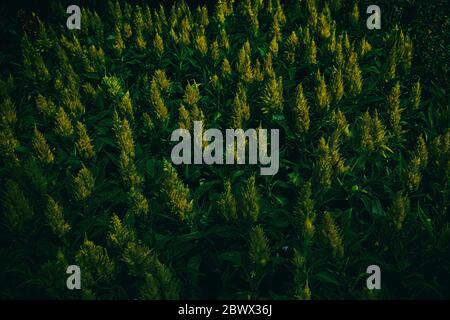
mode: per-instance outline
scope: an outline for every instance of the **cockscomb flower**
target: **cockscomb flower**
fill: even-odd
[[[12,127],[16,124],[17,120],[17,116],[16,111],[14,104],[9,96],[7,96],[0,105],[0,127]]]
[[[298,52],[299,44],[299,40],[297,35],[295,31],[292,31],[287,40],[286,41],[285,47],[285,51],[284,55],[286,60],[289,64],[293,64],[295,63]]]
[[[259,225],[251,230],[249,238],[249,253],[250,259],[253,264],[258,267],[262,267],[266,266],[269,261],[270,257],[270,251],[268,241],[265,235],[263,228]]]
[[[297,230],[298,234],[303,236],[306,239],[310,239],[313,237],[315,228],[314,223],[316,218],[316,214],[314,210],[314,201],[312,195],[311,181],[308,181],[300,188],[294,208],[293,213],[293,223]]]
[[[47,203],[46,212],[45,212],[49,226],[53,233],[57,236],[62,239],[65,235],[70,229],[70,225],[66,222],[64,218],[63,209],[52,197],[48,196]]]
[[[114,51],[117,56],[120,56],[125,48],[125,44],[123,41],[120,29],[121,28],[117,25],[116,25],[114,30],[114,34],[115,42],[113,46]]]
[[[158,58],[159,58],[163,55],[164,51],[164,43],[162,38],[158,32],[154,37],[153,40],[153,48]]]
[[[156,81],[152,79],[150,86],[150,100],[156,120],[161,123],[165,123],[169,118],[169,112],[163,99],[160,90]]]
[[[165,265],[161,263],[155,253],[146,246],[133,242],[129,242],[125,248],[122,255],[123,260],[127,265],[131,276],[142,278],[140,277],[145,277],[145,283],[140,289],[140,293],[143,297],[165,299],[177,299],[179,287],[178,283],[169,270]]]
[[[397,192],[394,197],[393,200],[392,204],[389,209],[389,214],[391,218],[393,223],[397,230],[401,230],[405,221],[409,207],[409,199],[407,194],[402,190]]]
[[[333,147],[334,147],[338,146],[342,138],[342,137],[346,138],[350,136],[351,134],[347,120],[344,113],[342,111],[338,109],[338,110],[332,112],[331,118],[334,126],[335,126],[335,129],[332,135],[331,142]]]
[[[56,107],[54,103],[49,99],[45,98],[42,94],[38,94],[36,98],[36,107],[39,111],[41,113],[47,118],[51,118],[56,112]]]
[[[164,198],[168,207],[173,214],[177,215],[180,221],[190,220],[192,218],[193,206],[193,201],[189,199],[189,189],[182,181],[179,177],[175,169],[169,161],[164,160],[163,166],[164,174],[162,192]]]
[[[152,78],[158,85],[161,91],[165,93],[168,92],[172,85],[172,83],[168,77],[167,76],[165,71],[161,69],[157,69],[152,77]]]
[[[283,101],[284,103],[283,95],[283,80],[281,76],[277,78],[279,79],[273,78],[269,79],[265,85],[263,91],[261,99],[263,104],[262,109],[265,114],[271,112],[275,113],[279,113],[283,112]]]
[[[216,39],[211,43],[210,48],[210,54],[212,59],[215,64],[219,62],[220,60],[220,50],[219,45]]]
[[[381,120],[378,115],[378,111],[376,109],[372,118],[367,110],[363,115],[360,130],[360,142],[362,149],[368,152],[379,151],[385,149],[387,141],[386,130]]]
[[[422,179],[422,177],[420,169],[420,164],[421,166],[420,159],[417,157],[413,157],[410,161],[407,168],[406,173],[406,184],[409,191],[413,191],[417,190],[419,186]]]
[[[252,69],[250,56],[251,50],[249,41],[247,40],[244,44],[239,51],[238,58],[237,66],[237,70],[240,76],[240,79],[244,81],[245,82],[251,82],[253,79],[253,71]]]
[[[0,203],[3,209],[3,218],[6,225],[14,232],[23,232],[25,225],[34,217],[34,213],[30,204],[28,200],[25,196],[21,188],[17,182],[8,179],[5,183],[0,200]]]
[[[82,271],[83,279],[83,285],[88,288],[93,286],[98,283],[109,281],[114,275],[115,266],[113,261],[109,257],[106,249],[99,245],[94,244],[92,241],[85,239],[75,257],[75,261]]]
[[[186,46],[190,44],[191,42],[191,38],[190,40],[192,29],[192,24],[189,17],[184,17],[181,22],[180,32],[179,37],[179,41],[181,44]]]
[[[352,9],[350,16],[350,21],[353,26],[357,26],[359,22],[359,10],[357,2],[355,2]]]
[[[259,82],[264,80],[264,74],[262,70],[261,64],[258,58],[256,58],[253,69],[254,73],[254,80]]]
[[[339,41],[336,42],[335,48],[335,52],[333,60],[336,67],[342,70],[345,66],[345,60],[343,50],[342,42],[342,38],[340,38]]]
[[[293,117],[297,133],[302,134],[306,133],[309,129],[310,125],[310,116],[308,103],[303,91],[303,87],[302,84],[299,84],[296,89],[295,99],[292,111],[293,113]]]
[[[332,175],[333,161],[330,146],[326,141],[324,137],[320,137],[319,144],[316,151],[316,161],[314,165],[313,171],[316,183],[323,188],[327,189],[331,186],[332,180]]]
[[[189,81],[184,90],[183,102],[189,106],[193,106],[193,105],[197,104],[201,97],[200,95],[199,84],[198,85],[194,79],[192,85]]]
[[[423,139],[423,134],[420,134],[418,138],[416,147],[415,152],[415,156],[420,159],[420,165],[421,169],[423,169],[427,166],[428,162],[428,151],[426,143],[424,137]]]
[[[305,53],[305,58],[307,63],[310,64],[316,64],[317,62],[317,47],[313,37],[310,36],[310,32],[309,28],[306,28],[304,35],[304,44],[306,52]]]
[[[269,48],[270,54],[271,52],[274,57],[276,57],[278,54],[278,45],[277,38],[273,37],[272,40],[273,41],[270,41]]]
[[[315,94],[315,98],[317,109],[320,110],[327,109],[329,106],[331,102],[331,97],[328,91],[327,86],[325,82],[325,77],[321,75],[320,70],[318,69],[315,76],[316,83]]]
[[[111,99],[116,100],[117,100],[123,96],[124,92],[121,82],[119,78],[113,75],[114,76],[104,76],[102,80],[102,84],[105,89],[106,92]]]
[[[16,149],[20,146],[19,142],[16,138],[13,131],[9,128],[0,128],[0,153],[8,159],[16,161],[18,159],[17,158],[15,154]]]
[[[372,47],[366,38],[364,37],[365,38],[361,39],[359,47],[359,55],[360,57],[364,57],[366,54],[372,50]]]
[[[76,142],[76,147],[78,152],[84,160],[85,159],[89,159],[95,156],[95,151],[90,138],[87,132],[87,130],[85,126],[82,122],[78,121],[76,126],[77,128],[78,139]]]
[[[116,108],[120,111],[121,115],[128,117],[129,120],[132,121],[134,120],[133,107],[133,106],[129,91],[127,91],[122,97]]]
[[[140,187],[143,181],[143,177],[138,174],[136,166],[132,157],[121,150],[119,158],[119,169],[123,182],[126,187],[131,189]]]
[[[219,211],[226,220],[227,221],[232,221],[237,219],[237,205],[236,200],[233,194],[232,189],[231,183],[228,179],[224,183],[224,191],[220,196],[217,202],[219,210]]]
[[[179,112],[178,119],[178,127],[184,129],[185,129],[191,132],[192,130],[192,123],[189,112],[188,111],[183,104],[181,104],[178,111]]]
[[[324,237],[332,249],[332,253],[333,257],[338,258],[342,258],[344,254],[344,249],[342,237],[339,230],[338,226],[334,219],[332,215],[329,211],[323,212],[323,226],[322,233]]]
[[[433,166],[436,171],[437,175],[443,179],[447,183],[450,179],[450,129],[447,129],[444,133],[435,137],[431,145],[432,157],[433,161],[432,162]]]
[[[276,15],[273,15],[273,18],[272,23],[270,29],[270,34],[271,36],[276,38],[278,40],[276,41],[281,41],[282,37],[281,28],[280,23]]]
[[[253,175],[247,179],[246,183],[242,191],[242,199],[240,207],[241,208],[242,216],[247,219],[253,222],[257,221],[260,211],[260,195],[257,188],[255,176]]]
[[[405,108],[400,108],[400,85],[398,81],[392,88],[389,97],[388,95],[388,100],[387,111],[389,116],[390,124],[393,130],[396,137],[399,137],[403,131],[402,130],[400,122],[401,120],[401,114]]]
[[[145,197],[143,193],[139,191],[134,189],[134,185],[132,183],[130,192],[128,193],[130,206],[130,212],[131,212],[136,215],[146,215],[149,211],[149,206],[148,201]]]
[[[228,36],[225,29],[222,29],[220,33],[219,42],[219,44],[224,51],[229,52],[230,50],[230,45],[229,41]]]
[[[126,245],[130,242],[135,241],[135,234],[130,230],[122,224],[122,222],[116,213],[112,214],[109,226],[109,231],[107,235],[107,239],[109,244],[119,249],[123,250]]]
[[[422,134],[418,138],[416,147],[413,153],[406,172],[406,180],[409,191],[413,191],[417,190],[420,184],[422,178],[421,171],[427,166],[428,160],[428,152],[426,144]]]
[[[264,63],[263,61],[264,68],[264,72],[268,77],[269,78],[275,78],[275,72],[273,66],[272,58],[272,54],[269,52],[264,58]]]
[[[116,134],[118,145],[121,151],[123,152],[132,158],[134,158],[135,154],[135,150],[133,138],[133,134],[128,120],[125,118],[122,119],[121,124],[117,129]]]
[[[363,83],[361,71],[358,62],[358,57],[356,52],[352,50],[349,56],[345,70],[346,77],[346,81],[350,94],[355,95],[359,95],[361,92]]]
[[[206,55],[208,52],[208,45],[207,38],[206,38],[204,30],[202,32],[198,32],[195,38],[194,45],[195,48],[199,51],[202,56],[206,56]]]
[[[243,84],[239,83],[237,86],[237,91],[233,103],[232,107],[231,122],[231,126],[234,128],[242,128],[244,123],[250,119],[250,107],[247,101],[247,93],[245,88]]]
[[[54,157],[53,153],[50,148],[44,135],[35,127],[34,132],[34,136],[32,140],[32,143],[33,149],[35,153],[36,158],[41,162],[45,164],[49,164],[53,163],[54,159]]]
[[[414,83],[412,89],[410,99],[411,104],[413,108],[413,110],[415,110],[419,109],[421,101],[421,89],[420,80],[418,80],[418,81]]]
[[[344,84],[341,69],[334,66],[333,65],[331,76],[331,82],[330,86],[332,97],[334,102],[337,103],[341,100],[344,94]]]
[[[73,195],[76,201],[83,201],[87,199],[92,193],[94,188],[95,182],[94,177],[89,169],[83,164],[81,169],[78,171],[77,175],[72,178],[72,185]]]
[[[330,22],[327,16],[322,13],[321,14],[318,19],[318,26],[319,35],[324,39],[326,39],[330,37],[331,33],[330,26]]]
[[[65,138],[70,137],[73,135],[74,131],[72,123],[69,117],[61,106],[59,108],[56,114],[55,121],[55,133],[60,136]]]
[[[227,58],[224,58],[222,63],[221,68],[222,76],[227,76],[231,75],[232,71],[231,66]]]

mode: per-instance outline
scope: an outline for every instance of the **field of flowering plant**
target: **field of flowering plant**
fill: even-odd
[[[448,68],[448,49],[433,37],[395,22],[396,8],[381,0],[382,27],[370,31],[366,26],[368,1],[314,0],[220,0],[202,5],[177,0],[174,5],[110,0],[81,5],[81,29],[68,30],[66,5],[55,1],[44,15],[26,10],[15,11],[16,23],[7,31],[14,40],[0,54],[0,298],[92,299],[344,299],[450,298],[450,214],[449,207],[450,149]],[[173,164],[171,133],[178,128],[193,131],[194,121],[201,121],[205,128],[279,129],[279,171],[273,175],[260,175],[259,165]],[[81,290],[69,290],[66,285],[68,265],[78,265],[81,271]],[[368,267],[375,264],[381,272],[381,289],[367,289]],[[427,41],[436,48],[429,59]],[[448,17],[438,25],[449,27]]]

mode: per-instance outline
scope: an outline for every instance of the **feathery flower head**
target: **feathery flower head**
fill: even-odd
[[[48,196],[47,207],[45,212],[47,217],[48,223],[53,233],[57,236],[62,239],[65,235],[70,229],[70,225],[65,221],[62,207],[55,201],[52,197]]]
[[[53,153],[50,148],[44,135],[35,127],[34,132],[34,136],[32,140],[33,149],[35,153],[37,159],[41,162],[45,164],[49,164],[53,163],[54,159],[54,157]]]
[[[250,233],[249,242],[249,254],[251,262],[256,266],[260,267],[264,267],[269,262],[270,256],[270,251],[268,241],[265,235],[263,228],[259,225],[258,225],[252,229]]]
[[[72,178],[72,183],[73,195],[76,201],[81,201],[86,200],[92,193],[94,188],[95,182],[94,177],[89,169],[83,164],[81,169],[78,171],[77,175]]]

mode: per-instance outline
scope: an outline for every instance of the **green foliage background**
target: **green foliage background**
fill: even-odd
[[[450,217],[448,208],[450,155],[448,64],[448,16],[437,14],[445,2],[415,1],[382,2],[382,30],[366,30],[365,1],[236,1],[224,0],[199,7],[181,2],[166,6],[92,1],[82,8],[82,30],[67,30],[65,6],[56,2],[40,17],[25,8],[15,13],[15,22],[1,30],[5,41],[1,54],[0,161],[0,297],[4,299],[25,298],[69,299],[152,299],[202,298],[285,299],[450,298]],[[280,128],[280,170],[275,176],[261,176],[257,165],[170,165],[171,132],[178,127],[191,128],[193,120],[203,120],[206,128]],[[72,264],[81,265],[83,290],[66,290],[66,267]],[[382,290],[366,291],[366,267],[375,264],[382,268]]]

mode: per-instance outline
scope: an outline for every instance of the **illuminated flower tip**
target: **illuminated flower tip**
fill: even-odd
[[[283,101],[284,103],[283,94],[283,80],[281,76],[277,78],[272,78],[268,80],[264,87],[261,99],[263,105],[262,109],[265,114],[271,112],[275,113],[279,113],[283,112]]]
[[[76,142],[76,146],[79,153],[83,159],[89,159],[95,156],[95,151],[90,138],[87,132],[87,130],[83,123],[78,121],[77,124],[78,139]]]
[[[295,101],[293,108],[293,117],[297,131],[300,134],[306,133],[309,129],[310,125],[310,120],[309,107],[305,96],[303,90],[302,84],[299,84],[296,89]]]
[[[244,81],[245,82],[252,82],[253,78],[253,70],[251,64],[251,60],[250,56],[251,50],[249,41],[247,40],[244,44],[239,51],[238,55],[237,70],[240,76],[240,79]]]
[[[189,81],[187,85],[186,85],[183,98],[183,102],[190,106],[197,104],[201,97],[200,95],[199,84],[197,84],[194,79],[192,85]]]
[[[294,64],[298,53],[299,41],[298,37],[295,31],[292,31],[286,42],[285,49],[285,58],[289,64]]]
[[[360,140],[361,148],[366,151],[370,153],[375,151],[379,152],[387,148],[386,144],[387,142],[386,130],[380,118],[376,109],[374,115],[372,118],[367,110],[363,115],[360,128]]]
[[[294,214],[293,221],[294,226],[297,228],[298,233],[306,239],[310,239],[313,237],[315,228],[314,223],[316,218],[316,214],[314,210],[314,201],[312,197],[311,181],[307,181],[301,188],[298,194],[296,203],[294,207],[293,214]]]
[[[358,62],[358,57],[356,52],[352,50],[349,56],[345,70],[346,77],[346,81],[350,94],[354,95],[358,95],[361,93],[362,89],[363,82],[362,75]]]
[[[331,91],[333,99],[334,102],[337,103],[341,100],[344,94],[344,84],[341,69],[333,66],[332,70],[331,79]]]
[[[163,55],[164,51],[164,43],[162,38],[159,33],[157,33],[154,38],[153,41],[153,47],[157,56],[160,58]]]
[[[332,249],[332,253],[333,257],[338,258],[342,258],[344,254],[344,249],[342,237],[339,230],[338,226],[335,221],[331,213],[327,211],[323,213],[323,226],[322,233],[325,238]]]
[[[96,284],[109,281],[114,275],[115,265],[113,261],[109,257],[106,249],[99,245],[94,244],[92,241],[85,239],[75,257],[76,264],[79,266],[82,271],[83,279],[83,285],[87,288],[95,286]]]
[[[401,96],[400,88],[400,84],[398,81],[392,88],[388,100],[387,112],[388,112],[390,123],[396,137],[399,137],[403,132],[400,124],[401,118],[401,114],[405,108],[401,108],[400,103],[400,94]]]
[[[372,47],[366,38],[365,37],[361,40],[359,48],[359,54],[362,58],[363,57],[369,52],[372,50]]]
[[[153,109],[153,113],[156,119],[157,120],[162,124],[166,123],[168,120],[170,115],[161,93],[161,91],[156,81],[153,79],[150,84],[150,101]]]
[[[179,177],[175,169],[168,160],[164,160],[164,178],[163,182],[162,193],[166,201],[167,205],[173,214],[176,214],[181,221],[188,220],[188,221],[192,218],[193,208],[193,201],[189,199],[189,189],[182,181]]]
[[[70,225],[65,221],[62,207],[51,197],[49,195],[47,204],[46,213],[48,223],[53,233],[60,238],[63,238],[67,232],[71,229]]]
[[[76,201],[81,201],[86,200],[92,193],[94,188],[95,182],[94,177],[89,169],[83,164],[82,168],[79,171],[76,176],[73,177],[72,182],[73,195]]]
[[[320,110],[327,109],[329,106],[331,102],[331,97],[328,91],[327,86],[325,81],[325,77],[321,75],[319,68],[316,73],[316,82],[315,95],[316,105],[319,111]]]
[[[221,67],[222,75],[225,76],[231,75],[232,69],[231,71],[231,66],[227,58],[224,58],[223,62]]]
[[[158,70],[157,69],[152,77],[152,78],[158,85],[162,92],[166,93],[167,92],[168,92],[172,85],[171,81],[170,80],[167,76],[165,70],[159,69]]]
[[[419,109],[421,102],[421,88],[420,81],[418,81],[413,85],[412,90],[410,100],[412,106],[414,110],[415,110]]]
[[[35,127],[34,132],[34,136],[32,140],[33,149],[35,153],[37,159],[41,162],[45,164],[49,164],[53,163],[54,159],[54,157],[53,153],[50,148],[44,135]]]
[[[231,123],[232,127],[238,129],[243,127],[244,122],[247,122],[250,118],[250,107],[247,101],[247,93],[245,87],[240,82],[237,87],[237,92],[234,99],[232,107]]]
[[[268,241],[265,235],[264,231],[262,227],[258,225],[252,229],[250,233],[249,244],[249,254],[251,262],[257,267],[262,267],[266,266],[269,261],[270,257],[270,251]]]
[[[260,211],[260,195],[257,188],[255,176],[253,174],[247,181],[242,191],[242,196],[241,211],[244,218],[253,221],[251,222],[256,222],[258,218]]]
[[[403,191],[400,191],[395,194],[391,207],[389,209],[389,215],[390,215],[394,225],[395,226],[397,230],[401,230],[404,224],[409,207],[409,199],[407,194]]]
[[[227,179],[224,184],[224,192],[221,194],[217,203],[219,208],[219,211],[226,220],[229,221],[236,220],[237,218],[237,205],[236,200],[233,194],[232,189],[231,182]]]
[[[65,138],[70,137],[73,135],[74,131],[72,123],[69,117],[61,106],[59,108],[56,114],[55,125],[55,133],[60,136]]]
[[[133,242],[135,239],[134,233],[124,226],[121,221],[119,217],[115,214],[113,214],[110,221],[109,230],[107,237],[109,243],[113,246],[117,248],[123,249],[129,242]]]

